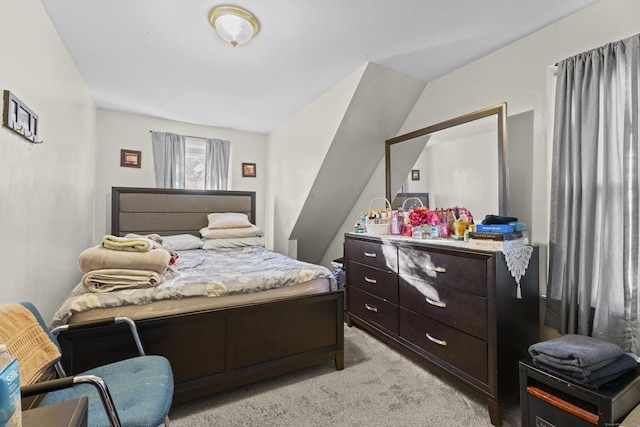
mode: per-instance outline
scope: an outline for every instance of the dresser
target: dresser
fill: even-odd
[[[504,253],[467,248],[463,242],[454,246],[426,240],[387,236],[381,237],[366,234],[346,233],[345,237],[344,264],[346,269],[347,325],[358,326],[420,365],[444,376],[459,386],[487,402],[491,423],[501,426],[504,403],[518,398],[518,374],[519,360],[527,356],[528,347],[539,340],[539,279],[538,248],[534,247],[525,275],[520,278],[521,298],[516,297],[517,283],[507,268]]]

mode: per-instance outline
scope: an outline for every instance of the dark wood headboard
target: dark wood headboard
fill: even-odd
[[[200,237],[199,230],[208,225],[207,214],[221,212],[237,212],[247,214],[251,222],[255,224],[255,192],[247,191],[182,190],[174,189],[120,187],[112,187],[112,194],[111,235],[123,236],[128,233],[145,234],[157,233],[161,235],[191,234]]]

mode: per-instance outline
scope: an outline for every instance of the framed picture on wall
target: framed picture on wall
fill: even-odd
[[[29,108],[12,93],[8,90],[4,90],[3,126],[5,126],[33,143],[43,143],[39,139],[39,130],[38,115]]]
[[[412,180],[420,180],[420,170],[412,170],[411,173]]]
[[[121,158],[120,167],[128,167],[141,168],[141,151],[129,150],[125,149],[121,149]]]
[[[242,176],[245,177],[256,177],[256,164],[254,163],[242,163]]]

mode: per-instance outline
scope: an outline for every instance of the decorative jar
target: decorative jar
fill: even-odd
[[[456,236],[460,237],[464,236],[464,234],[466,230],[470,223],[467,221],[455,221],[453,224],[453,234]]]
[[[450,226],[448,222],[444,222],[440,224],[440,226],[439,233],[441,237],[446,238],[450,237]]]

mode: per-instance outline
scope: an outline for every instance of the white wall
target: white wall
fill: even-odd
[[[267,135],[172,121],[138,115],[118,113],[110,111],[97,110],[97,134],[98,146],[96,172],[96,217],[94,240],[99,243],[103,236],[110,233],[111,188],[117,186],[140,187],[155,187],[155,179],[150,131],[170,132],[184,135],[207,138],[216,138],[231,141],[229,190],[256,191],[256,209],[257,225],[265,229],[265,205],[266,179],[269,168],[266,161]],[[120,167],[120,149],[141,151],[141,168]],[[242,177],[241,163],[256,163],[256,178]]]
[[[640,31],[640,24],[636,18],[640,13],[640,2],[629,0],[604,0],[595,4],[477,61],[428,84],[422,96],[403,127],[405,132],[425,125],[425,117],[436,122],[470,111],[507,100],[509,116],[533,111],[533,177],[527,188],[532,201],[531,222],[529,226],[533,242],[541,246],[542,261],[545,261],[548,238],[549,173],[548,154],[551,142],[548,138],[549,119],[547,89],[548,67],[568,57],[629,36]],[[520,189],[513,186],[520,169],[510,166],[511,193],[518,193]],[[541,263],[541,292],[546,288],[546,262]],[[522,153],[510,151],[508,146],[508,154],[510,161],[517,161]],[[519,208],[512,204],[511,211]],[[509,134],[508,139],[518,136]],[[519,185],[528,185],[521,181]]]
[[[39,0],[0,0],[0,38],[3,42],[3,51],[0,63],[0,82],[3,90],[10,90],[39,116],[42,144],[34,145],[4,127],[0,128],[0,225],[0,258],[4,267],[0,281],[0,303],[29,300],[35,304],[46,318],[50,317],[64,297],[79,281],[81,274],[77,266],[78,253],[91,243],[93,222],[95,151],[95,109],[89,93]]]
[[[290,235],[323,161],[366,67],[365,63],[361,68],[357,70],[333,88],[272,131],[269,136],[269,146],[268,163],[270,167],[269,173],[267,211],[273,216],[269,222],[268,244],[275,250],[293,258],[297,258],[295,242],[289,242]]]
[[[529,225],[533,242],[541,246],[541,292],[546,288],[546,249],[548,242],[549,178],[550,174],[549,155],[550,145],[549,137],[548,84],[549,68],[562,59],[632,35],[640,32],[640,2],[633,0],[602,0],[597,3],[531,35],[427,84],[426,88],[398,134],[402,134],[485,107],[507,101],[509,116],[527,113],[533,113],[533,135],[520,135],[521,139],[533,141],[533,150],[528,146],[526,155],[533,164],[532,177],[526,182],[514,176],[520,168],[511,163],[511,183],[516,182],[521,188],[511,188],[511,195],[524,188],[530,196],[531,211],[522,214],[531,218]],[[382,161],[362,195],[356,202],[349,219],[345,221],[341,232],[336,235],[335,241],[343,241],[343,232],[352,230],[359,213],[371,198],[384,193],[384,164]],[[509,151],[510,162],[523,161],[519,157],[522,153]],[[341,255],[328,253],[323,258],[324,262]],[[512,210],[519,207],[511,205]]]

